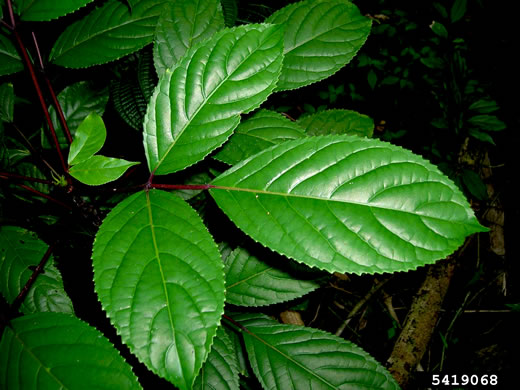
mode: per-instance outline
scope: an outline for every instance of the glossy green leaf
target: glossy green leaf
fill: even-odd
[[[165,70],[175,65],[194,44],[208,39],[218,31],[224,28],[224,20],[222,11],[219,0],[178,0],[168,4],[158,21],[156,35],[154,43],[154,63],[158,75],[161,76]]]
[[[73,165],[87,160],[100,150],[104,144],[106,139],[106,130],[102,117],[95,113],[90,113],[76,130],[73,142],[71,143],[68,159],[68,164]]]
[[[124,174],[129,167],[139,164],[139,162],[135,162],[127,161],[122,159],[107,157],[99,155],[95,155],[85,160],[80,162],[69,169],[70,175],[84,184],[95,186],[104,184],[116,180]]]
[[[144,0],[136,2],[132,7],[131,13],[128,6],[124,2],[116,0],[110,0],[90,13],[85,17],[66,28],[55,43],[50,55],[50,60],[56,64],[71,68],[82,68],[105,63],[112,61],[134,52],[152,42],[154,35],[158,17],[162,13],[165,0]]]
[[[468,121],[470,124],[475,126],[483,130],[490,131],[498,131],[503,130],[507,127],[505,123],[497,118],[496,116],[492,115],[476,115],[469,118]]]
[[[308,0],[288,5],[267,18],[266,23],[284,24],[286,28],[284,43],[284,51],[285,57],[282,71],[276,90],[287,90],[299,88],[327,78],[349,63],[366,40],[370,31],[371,21],[362,15],[357,7],[349,1],[343,0]]]
[[[104,389],[108,390],[119,389],[142,389],[136,377],[129,366],[110,342],[99,331],[73,316],[61,313],[38,313],[17,318],[11,321],[11,326],[6,327],[0,344],[0,388],[12,390],[53,389]]]
[[[214,157],[218,160],[228,164],[233,165],[273,145],[292,139],[297,139],[305,137],[302,128],[292,121],[280,114],[269,110],[259,110],[255,115],[241,123],[237,128],[229,140]]]
[[[57,97],[68,125],[70,131],[73,137],[75,136],[75,131],[84,120],[90,113],[95,113],[101,116],[104,112],[109,97],[108,92],[108,88],[99,89],[94,87],[87,82],[82,81],[71,85],[62,90]],[[56,111],[52,105],[49,109],[49,114],[54,127],[56,131],[60,146],[64,149],[69,145],[61,125]],[[48,140],[46,136],[42,134],[42,145],[45,149],[54,147]]]
[[[263,261],[252,255],[242,248],[236,248],[225,260],[226,288],[226,302],[240,306],[264,306],[279,303],[300,297],[318,288],[319,284],[313,280],[305,280],[300,278],[295,271],[283,266],[287,264],[277,256],[272,254],[270,259]]]
[[[375,389],[398,390],[399,386],[387,370],[371,356],[359,347],[350,342],[318,329],[292,325],[282,325],[262,315],[254,314],[245,314],[235,317],[248,331],[243,333],[244,340],[252,369],[265,390],[275,389],[279,390],[292,389],[302,390],[307,389]]]
[[[0,292],[9,303],[13,302],[33,273],[36,266],[40,263],[48,248],[34,233],[19,227],[9,226],[1,226],[0,231]],[[20,308],[21,312],[26,314],[46,311],[70,313],[74,312],[72,303],[64,289],[62,278],[51,257],[47,262],[44,268],[44,272],[39,275],[30,289]]]
[[[0,121],[13,122],[14,118],[14,103],[15,97],[14,92],[14,88],[12,83],[4,83],[0,85]]]
[[[257,108],[274,89],[282,64],[282,41],[283,31],[279,26],[261,25],[248,25],[230,29],[226,29],[218,33],[210,40],[189,51],[185,57],[173,68],[164,74],[151,99],[144,123],[144,144],[149,168],[152,173],[161,175],[178,171],[199,161],[226,141],[240,121],[240,114]]]
[[[434,166],[411,152],[381,141],[353,136],[322,136],[287,142],[270,148],[240,163],[215,179],[212,184],[217,187],[210,190],[218,205],[235,224],[254,239],[274,250],[298,261],[330,272],[375,273],[411,270],[445,257],[458,248],[469,234],[486,230],[478,222],[465,198],[455,185]]]
[[[9,38],[0,31],[0,76],[8,75],[14,73],[18,72],[24,69],[23,63],[15,47]]]
[[[372,119],[367,116],[354,111],[348,110],[335,109],[323,111],[300,118],[296,123],[304,129],[308,135],[328,135],[337,134],[356,135],[364,137],[372,137],[374,128],[374,123]]]
[[[124,342],[137,357],[152,371],[170,381],[181,389],[189,389],[207,357],[223,311],[224,297],[224,285],[223,266],[216,246],[197,213],[177,196],[163,191],[152,190],[134,194],[116,206],[105,219],[95,239],[93,255],[95,289],[102,305]]]
[[[30,21],[47,21],[58,18],[73,12],[93,1],[94,0],[58,0],[60,1],[52,0],[16,0],[15,3],[17,12],[21,20]]]
[[[239,371],[238,364],[233,344],[230,338],[223,328],[219,327],[211,349],[211,351],[198,376],[195,381],[193,388],[195,390],[199,389],[202,390],[210,389],[221,390],[239,390]]]

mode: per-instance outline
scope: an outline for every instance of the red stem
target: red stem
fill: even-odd
[[[35,182],[52,185],[54,183],[53,182],[49,180],[25,176],[7,172],[0,172],[0,177],[7,179],[9,178],[18,179],[22,180]]]
[[[29,191],[48,200],[61,206],[69,210],[70,210],[74,209],[70,206],[50,196],[24,184],[15,183],[13,183],[19,187]],[[0,178],[4,178],[4,177],[0,175]]]

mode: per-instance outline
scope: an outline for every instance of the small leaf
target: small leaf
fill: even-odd
[[[239,371],[237,359],[232,341],[221,325],[218,329],[209,355],[193,385],[194,390],[198,389],[203,390],[209,389],[228,390],[239,390]]]
[[[7,37],[0,30],[0,76],[8,75],[14,73],[18,72],[24,69],[23,63],[15,47],[9,38]]]
[[[483,142],[486,142],[495,145],[495,143],[492,137],[487,133],[483,131],[480,131],[476,129],[470,129],[469,131],[469,135]]]
[[[319,284],[312,280],[308,280],[300,279],[296,273],[278,266],[274,267],[272,258],[270,262],[263,262],[256,257],[251,255],[244,248],[237,248],[225,259],[226,287],[226,302],[240,306],[264,306],[283,302],[300,297],[318,288]],[[279,260],[275,254],[270,256]]]
[[[487,188],[486,186],[478,174],[472,170],[464,169],[462,173],[462,181],[471,194],[478,200],[488,200],[488,195]]]
[[[120,159],[107,157],[99,155],[95,155],[71,167],[69,171],[70,175],[84,184],[95,186],[104,184],[116,180],[124,174],[129,167],[139,164],[139,162],[133,162]]]
[[[75,317],[61,313],[38,313],[17,318],[11,321],[11,326],[6,327],[0,344],[0,388],[14,390],[53,389],[142,389],[131,369],[111,343],[97,330]]]
[[[279,26],[261,25],[248,25],[230,29],[226,29],[218,33],[211,39],[191,50],[177,65],[163,75],[150,101],[144,123],[144,145],[150,172],[160,175],[176,172],[199,161],[226,141],[240,121],[240,114],[257,108],[274,89],[282,65],[282,41],[283,31]]]
[[[448,38],[448,32],[445,26],[441,23],[437,21],[433,21],[430,27],[435,34],[443,38]]]
[[[164,0],[144,0],[133,3],[131,12],[125,3],[117,0],[109,0],[100,7],[91,12],[87,16],[67,27],[54,44],[49,59],[56,64],[70,68],[82,68],[105,63],[112,61],[134,52],[152,42],[158,17],[163,11]]]
[[[223,311],[224,297],[224,285],[223,266],[216,246],[200,218],[193,209],[177,196],[161,191],[152,190],[134,194],[116,206],[108,215],[101,226],[94,242],[93,256],[95,289],[102,305],[124,342],[130,349],[150,370],[171,382],[181,389],[189,389],[207,357]]]
[[[315,114],[304,116],[297,121],[298,125],[302,127],[308,135],[328,135],[337,134],[356,135],[364,137],[372,137],[374,128],[374,122],[370,117],[351,110],[338,110],[328,110],[319,112]]]
[[[469,123],[483,130],[490,131],[498,131],[506,129],[506,124],[493,115],[477,115],[469,118],[468,121]]]
[[[90,113],[95,113],[101,116],[104,112],[108,99],[108,88],[99,89],[91,87],[90,83],[82,81],[71,85],[62,90],[58,95],[58,100],[62,109],[70,131],[73,137],[77,128]],[[50,107],[49,112],[53,125],[56,131],[60,146],[65,148],[69,145],[64,132],[61,126],[57,113],[54,107]],[[46,149],[55,147],[49,143],[46,136],[42,135],[42,146]]]
[[[292,139],[297,139],[305,137],[301,127],[297,124],[280,114],[272,111],[264,110],[259,110],[255,115],[241,123],[229,140],[214,157],[218,160],[228,164],[233,165],[273,145]]]
[[[477,112],[480,114],[487,114],[498,110],[499,108],[495,100],[481,99],[469,105],[469,109]]]
[[[33,268],[38,265],[47,251],[48,247],[45,243],[38,239],[34,233],[19,227],[9,226],[1,226],[0,231],[0,291],[9,303],[13,302],[33,273]],[[65,291],[60,273],[54,265],[52,258],[47,261],[42,274],[39,274],[19,309],[25,314],[49,311],[55,312],[74,313],[72,302]]]
[[[13,84],[11,83],[4,83],[0,85],[0,121],[13,122],[14,118],[14,102],[15,98]]]
[[[286,6],[266,19],[266,23],[284,24],[286,28],[284,43],[284,64],[276,90],[287,90],[299,88],[327,78],[351,61],[368,37],[371,25],[371,20],[363,16],[355,5],[348,1],[342,0],[306,0]]]
[[[445,257],[461,246],[467,235],[486,230],[478,222],[460,190],[433,165],[404,149],[376,140],[350,136],[323,136],[290,141],[272,147],[238,164],[215,179],[210,192],[219,206],[239,228],[264,245],[290,258],[330,272],[375,273],[411,270]]]
[[[191,0],[178,0],[168,4],[158,21],[154,46],[154,59],[155,67],[159,76],[163,74],[166,69],[170,68],[178,62],[182,56],[183,57],[187,50],[197,43],[208,39],[224,27],[224,20],[219,0],[200,0],[195,2]]]
[[[455,0],[450,11],[450,18],[452,23],[453,23],[459,20],[465,15],[466,11],[467,4],[467,0]]]
[[[95,113],[90,113],[85,119],[78,128],[75,133],[74,140],[71,145],[68,158],[68,165],[74,165],[86,161],[101,149],[105,142],[106,136],[106,130],[102,117]]]
[[[318,329],[292,325],[282,325],[262,315],[256,314],[245,314],[233,317],[248,330],[243,335],[248,355],[253,371],[265,390],[276,389],[280,390],[289,389],[375,389],[398,390],[399,386],[387,370],[371,356],[359,347],[350,342]]]
[[[21,20],[28,21],[47,21],[58,18],[73,12],[93,1],[94,0],[62,0],[58,1],[54,0],[16,0],[15,2],[18,15],[20,15]]]

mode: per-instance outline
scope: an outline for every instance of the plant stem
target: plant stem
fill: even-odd
[[[56,245],[54,242],[47,250],[43,256],[40,262],[33,272],[31,276],[26,283],[18,295],[15,299],[10,306],[10,313],[13,314],[17,312],[39,274],[43,272],[43,268],[44,268],[48,260]]]
[[[50,196],[24,184],[15,183],[13,183],[19,187],[29,191],[48,200],[61,206],[69,210],[70,210],[74,209],[70,206]],[[1,175],[0,174],[0,178],[7,179]]]
[[[52,185],[54,183],[53,182],[49,180],[25,176],[7,172],[0,172],[0,177],[7,179],[9,178],[18,179],[26,181],[30,181],[40,183]]]

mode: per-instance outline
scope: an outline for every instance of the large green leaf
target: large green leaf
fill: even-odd
[[[154,35],[158,17],[162,13],[165,0],[144,0],[133,3],[131,11],[125,2],[114,0],[109,0],[102,6],[94,10],[85,17],[69,26],[60,36],[55,43],[50,55],[50,60],[56,64],[71,68],[82,68],[109,62],[136,51],[152,42]]]
[[[58,94],[57,98],[59,102],[71,133],[73,137],[76,130],[79,126],[90,113],[103,114],[109,97],[107,88],[99,89],[94,87],[87,82],[82,81],[66,87]],[[65,136],[64,130],[62,128],[56,111],[52,105],[49,109],[49,114],[54,127],[56,131],[60,146],[64,148],[68,146],[68,142]],[[42,135],[42,143],[43,147],[48,148],[54,147],[49,142],[46,137]]]
[[[330,76],[351,61],[368,37],[372,21],[362,15],[357,7],[347,0],[307,0],[286,6],[266,19],[267,23],[278,23],[286,25],[284,49],[285,56],[282,72],[276,90],[287,90],[302,87],[321,80]]]
[[[240,114],[257,108],[274,89],[281,68],[283,45],[283,31],[279,26],[263,25],[247,25],[231,29],[226,29],[218,33],[210,40],[191,49],[178,65],[165,73],[161,79],[151,99],[144,123],[144,145],[150,171],[155,174],[166,174],[178,171],[201,160],[210,152],[224,143],[240,121]]]
[[[20,71],[24,69],[23,63],[15,47],[9,38],[7,37],[0,30],[0,76],[8,75]]]
[[[229,140],[214,157],[218,160],[228,164],[233,165],[273,145],[292,139],[298,139],[306,136],[302,128],[287,118],[280,114],[269,110],[260,110],[251,117],[240,124]]]
[[[134,194],[115,207],[105,219],[95,239],[93,255],[95,289],[103,306],[122,339],[130,349],[149,369],[183,389],[190,389],[207,356],[223,312],[224,296],[224,284],[223,267],[217,247],[196,212],[177,196],[163,191],[151,190]]]
[[[301,279],[294,270],[289,269],[282,264],[275,268],[274,263],[279,263],[280,257],[272,254],[269,262],[262,261],[242,248],[238,248],[225,258],[226,290],[226,302],[240,306],[261,306],[279,303],[300,297],[318,288],[319,284],[313,280]]]
[[[73,142],[71,143],[68,159],[68,164],[73,165],[88,159],[100,150],[104,144],[106,139],[106,130],[102,117],[95,113],[90,113],[76,130]]]
[[[16,0],[14,2],[17,12],[20,16],[21,20],[30,21],[46,21],[63,16],[75,11],[93,1],[94,0],[62,0],[58,1],[54,0]]]
[[[186,52],[190,48],[195,44],[209,38],[218,31],[224,28],[224,19],[219,0],[178,0],[169,4],[159,19],[154,44],[154,61],[155,67],[159,76],[163,74],[165,70],[175,65]]]
[[[467,235],[485,230],[477,221],[465,198],[454,184],[430,163],[406,150],[380,141],[352,136],[336,136],[309,137],[287,142],[270,148],[240,163],[215,179],[212,184],[218,188],[209,190],[220,207],[242,230],[264,245],[300,262],[332,272],[371,273],[402,271],[414,269],[421,265],[432,263],[450,254],[462,244]]]
[[[350,110],[335,109],[323,111],[301,118],[296,122],[303,127],[308,135],[327,135],[338,134],[357,135],[367,137],[372,137],[374,128],[373,120],[367,116]]]
[[[262,315],[254,314],[246,314],[234,317],[248,330],[243,335],[251,367],[265,390],[308,389],[375,389],[398,390],[399,386],[385,368],[363,350],[350,342],[320,330],[306,327],[291,325],[282,325]]]
[[[78,163],[70,168],[69,172],[71,176],[85,184],[95,186],[104,184],[116,180],[120,177],[132,166],[139,164],[139,162],[133,162],[121,159],[102,156],[103,155],[95,155],[87,159]]]
[[[239,390],[239,381],[238,377],[239,371],[237,359],[231,339],[222,327],[219,327],[210,353],[200,372],[199,376],[197,377],[193,387],[194,390],[198,389],[203,390],[209,389],[222,390]]]
[[[36,266],[40,263],[48,248],[46,244],[37,238],[35,234],[22,228],[11,226],[2,226],[0,230],[0,291],[9,303],[13,302],[33,273]],[[42,273],[38,276],[21,305],[20,309],[24,314],[47,311],[70,313],[74,312],[72,303],[65,291],[61,276],[51,257],[47,262]]]
[[[11,320],[11,326],[5,328],[0,345],[0,388],[12,390],[53,389],[104,389],[108,390],[119,389],[142,389],[136,377],[129,366],[110,342],[97,330],[73,316],[60,313],[36,313]]]

